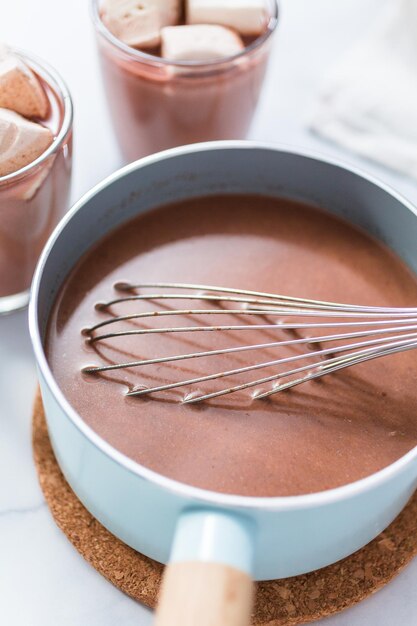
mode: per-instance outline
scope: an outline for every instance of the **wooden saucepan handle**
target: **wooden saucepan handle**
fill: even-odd
[[[155,622],[156,626],[249,626],[253,600],[253,584],[251,578],[247,574],[229,566],[219,563],[183,562],[169,564],[165,570]]]
[[[170,562],[165,569],[156,613],[155,626],[249,626],[253,603],[253,585],[251,574],[253,544],[252,529],[244,520],[227,514],[210,511],[191,511],[181,517],[177,526]]]

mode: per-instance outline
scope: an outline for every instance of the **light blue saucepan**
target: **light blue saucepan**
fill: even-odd
[[[362,480],[339,488],[304,496],[264,498],[228,495],[207,491],[174,481],[149,470],[121,454],[89,428],[67,401],[50,372],[43,347],[46,324],[56,295],[70,270],[88,248],[112,229],[141,212],[166,203],[190,197],[227,192],[257,193],[303,200],[326,209],[358,225],[391,247],[417,274],[417,217],[415,208],[385,185],[353,169],[313,154],[242,142],[218,142],[178,148],[143,159],[120,170],[95,187],[76,204],[54,232],[43,253],[35,275],[29,312],[31,333],[50,436],[57,459],[71,487],[90,512],[117,537],[140,552],[163,563],[170,561],[157,624],[240,625],[246,623],[250,604],[249,577],[258,580],[288,577],[323,567],[352,553],[374,538],[397,516],[417,486],[417,447],[383,470]]]

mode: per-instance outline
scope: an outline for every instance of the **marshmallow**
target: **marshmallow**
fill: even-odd
[[[0,50],[0,107],[8,108],[27,117],[37,117],[43,119],[47,117],[49,110],[49,104],[47,96],[40,82],[30,68],[16,55],[11,52],[5,47],[1,45]]]
[[[186,0],[186,22],[189,24],[216,24],[226,26],[234,29],[243,35],[254,36],[260,35],[266,28],[268,20],[268,13],[266,0]]]
[[[26,119],[17,113],[4,108],[0,108],[0,176],[4,176],[20,169],[29,164],[39,157],[53,142],[53,136],[50,130],[37,123],[32,122]]]
[[[222,26],[212,25],[186,25],[182,26],[173,26],[163,28],[161,32],[161,52],[162,56],[173,61],[207,61],[231,56],[236,54],[244,49],[244,45],[240,37],[233,31]]]
[[[119,40],[132,47],[142,48],[157,47],[160,43],[160,31],[165,26],[178,24],[181,12],[181,0],[103,0],[101,7],[101,17],[104,24]]]

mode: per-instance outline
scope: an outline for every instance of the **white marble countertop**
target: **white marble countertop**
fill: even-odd
[[[24,312],[0,319],[0,623],[9,626],[71,626],[84,623],[90,626],[144,625],[151,624],[151,613],[121,593],[94,571],[78,554],[54,523],[42,497],[32,461],[30,426],[31,405],[36,384],[35,369]],[[331,63],[366,27],[382,3],[378,0],[281,0],[282,19],[261,104],[252,129],[250,138],[318,149],[324,153],[336,154],[373,172],[417,202],[417,185],[388,171],[365,162],[310,135],[304,126],[315,99],[319,80]],[[29,50],[50,61],[65,77],[75,100],[75,159],[73,200],[121,164],[110,125],[98,70],[92,30],[88,19],[87,0],[58,1],[54,0],[15,0],[0,3],[0,40]],[[354,608],[322,622],[332,626],[376,626],[409,625],[417,623],[417,558],[407,569],[383,590]]]

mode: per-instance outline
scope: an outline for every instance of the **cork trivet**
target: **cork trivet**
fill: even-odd
[[[405,509],[389,527],[367,546],[342,561],[312,573],[287,579],[257,583],[256,605],[251,624],[258,626],[292,626],[313,621],[346,609],[372,594],[386,584],[405,567],[417,552],[417,491]],[[51,447],[41,401],[39,394],[35,400],[33,419],[33,442],[35,462],[42,490],[55,521],[81,555],[102,575],[126,594],[150,607],[155,606],[163,568],[160,564],[142,555],[124,544],[103,527],[85,508],[77,498],[62,475]]]

